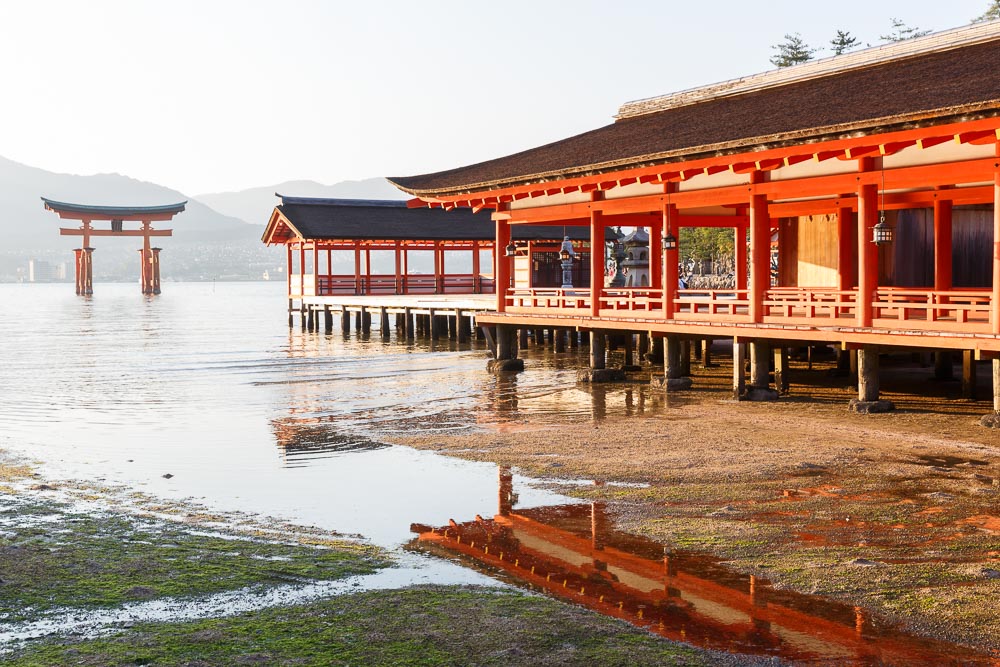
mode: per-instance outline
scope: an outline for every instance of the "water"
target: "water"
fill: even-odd
[[[590,410],[592,399],[568,381],[572,370],[551,369],[513,380],[498,380],[484,373],[485,344],[474,343],[444,354],[430,350],[425,343],[409,344],[310,334],[287,327],[283,283],[195,284],[166,284],[163,295],[144,299],[134,285],[101,284],[92,298],[76,297],[68,285],[0,285],[0,302],[6,315],[0,322],[0,337],[7,350],[0,374],[0,446],[44,463],[47,474],[130,486],[167,499],[194,499],[220,511],[249,511],[365,537],[390,549],[408,541],[410,521],[444,522],[490,511],[496,500],[496,467],[378,443],[380,433],[469,430],[518,421],[537,403],[539,413]],[[559,495],[531,485],[521,498],[526,507],[566,501]]]
[[[501,379],[485,373],[486,345],[388,341],[309,333],[287,327],[283,283],[171,284],[156,298],[143,298],[135,285],[99,284],[92,299],[75,296],[70,285],[0,285],[0,338],[6,351],[0,369],[0,447],[40,462],[45,475],[124,485],[165,499],[192,500],[220,512],[248,512],[360,536],[400,554],[401,565],[369,581],[352,581],[344,586],[402,586],[414,583],[497,583],[498,577],[626,619],[669,637],[725,649],[852,664],[906,663],[906,655],[979,662],[962,651],[877,629],[849,608],[808,597],[773,593],[708,561],[681,554],[665,565],[661,546],[600,527],[592,508],[550,490],[535,480],[499,472],[496,465],[463,461],[382,443],[385,434],[482,432],[620,415],[663,420],[664,394],[641,386],[583,387],[574,381],[584,356],[527,349],[531,372]],[[181,613],[168,602],[110,611],[75,627],[79,619],[41,619],[38,624],[9,630],[19,637],[37,636],[53,627],[82,631],[123,616],[152,619]],[[452,519],[456,530],[492,538],[508,559],[447,541]],[[304,599],[341,590],[320,586],[298,592]],[[502,501],[510,488],[517,488],[517,504],[508,508]],[[212,598],[203,602],[208,611],[230,603]],[[536,564],[538,577],[509,558]],[[508,533],[513,519],[520,522],[513,543]],[[539,577],[552,573],[557,585]]]

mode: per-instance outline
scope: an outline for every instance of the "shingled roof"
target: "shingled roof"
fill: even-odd
[[[775,85],[721,92],[713,96],[689,96],[692,102],[645,113],[623,115],[613,124],[563,140],[490,161],[437,173],[388,179],[403,190],[417,196],[441,196],[482,191],[623,169],[857,135],[861,132],[888,131],[961,119],[1000,116],[1000,23],[977,27],[977,39],[946,38],[973,32],[971,27],[924,38],[907,55],[842,69],[830,68],[825,72]]]
[[[469,208],[457,208],[448,212],[442,209],[408,208],[404,201],[306,198],[302,197],[288,197],[277,194],[283,202],[275,208],[299,236],[305,240],[416,241],[491,241],[495,239],[496,229],[488,211],[473,213]],[[512,229],[512,238],[516,240],[563,240],[564,227],[533,225],[514,225]],[[589,227],[567,227],[564,232],[575,240],[589,240]],[[273,242],[273,223],[264,231],[264,243]],[[611,241],[615,234],[608,228],[606,238]]]

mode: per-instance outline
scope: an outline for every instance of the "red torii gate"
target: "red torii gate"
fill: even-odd
[[[157,206],[106,206],[84,205],[55,201],[42,197],[45,209],[55,212],[63,219],[79,220],[83,224],[78,228],[60,228],[60,236],[83,236],[82,248],[74,249],[75,260],[76,294],[89,295],[93,293],[92,253],[94,248],[90,246],[91,236],[143,236],[143,248],[139,251],[141,255],[141,290],[143,294],[160,294],[159,248],[150,246],[150,236],[172,236],[172,229],[152,229],[151,224],[155,221],[170,221],[176,214],[185,210],[186,201],[181,203]],[[136,221],[141,223],[141,228],[126,230],[123,226],[124,221]],[[95,229],[91,223],[105,220],[110,222],[110,229]]]

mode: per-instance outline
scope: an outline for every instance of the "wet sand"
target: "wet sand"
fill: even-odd
[[[466,458],[514,465],[528,474],[559,480],[580,479],[647,483],[647,487],[570,486],[564,492],[607,502],[617,528],[673,546],[711,553],[739,571],[769,579],[775,588],[822,595],[862,607],[876,623],[897,622],[911,632],[1000,654],[1000,435],[977,424],[990,403],[958,399],[959,383],[931,381],[933,370],[905,356],[884,360],[883,395],[897,404],[896,414],[855,416],[846,410],[853,391],[847,378],[832,376],[832,362],[792,362],[791,394],[774,403],[741,403],[732,400],[730,359],[721,358],[716,369],[693,367],[695,390],[635,407],[632,416],[606,416],[596,407],[592,419],[522,418],[476,434],[394,437],[395,442]],[[599,405],[604,388],[587,389]],[[635,383],[649,377],[649,371],[632,376]]]

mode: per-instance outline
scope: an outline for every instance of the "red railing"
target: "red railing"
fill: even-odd
[[[991,291],[987,289],[968,289],[941,291],[892,287],[882,287],[875,292],[872,303],[873,329],[909,329],[938,331],[989,332]],[[763,304],[763,322],[771,324],[830,326],[834,325],[853,326],[857,315],[857,291],[831,288],[777,287],[766,291]],[[679,289],[673,302],[673,319],[741,323],[749,322],[749,291],[728,289]],[[513,288],[505,296],[508,313],[570,315],[588,315],[591,307],[590,289],[533,288]],[[662,290],[646,288],[607,288],[600,293],[600,316],[612,319],[643,317],[651,318],[664,317],[664,299]]]
[[[468,274],[420,275],[397,276],[388,274],[355,277],[349,274],[315,276],[308,274],[301,277],[304,289],[299,294],[300,276],[292,274],[290,296],[337,296],[411,294],[489,294],[495,291],[495,282],[492,276]]]

